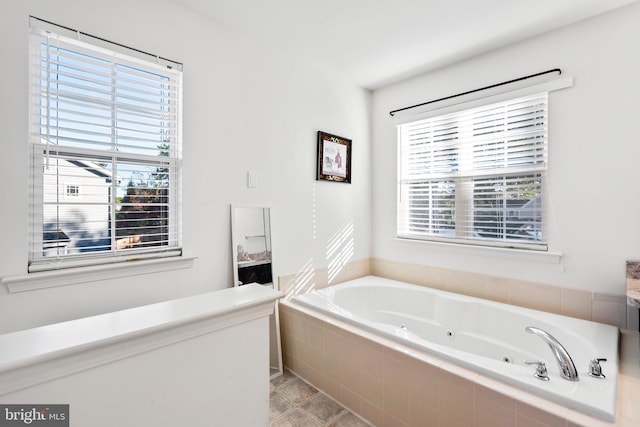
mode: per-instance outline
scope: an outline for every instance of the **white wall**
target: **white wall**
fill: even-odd
[[[185,254],[198,257],[192,269],[145,275],[10,294],[4,286],[0,290],[0,333],[223,288],[232,284],[229,204],[271,206],[274,262],[277,275],[294,273],[310,262],[314,268],[327,266],[326,246],[334,234],[353,221],[354,260],[370,256],[371,202],[370,193],[370,93],[340,80],[339,75],[322,74],[304,64],[293,62],[264,46],[168,2],[155,0],[84,1],[80,0],[3,0],[0,4],[0,55],[3,64],[0,82],[0,124],[3,150],[0,160],[1,239],[0,244],[0,277],[26,274],[27,264],[27,93],[28,15],[32,15],[184,63],[184,174],[183,189]],[[316,136],[318,129],[353,139],[352,185],[315,181]],[[246,171],[258,172],[258,189],[246,188]]]
[[[640,4],[635,4],[512,46],[374,92],[372,99],[373,166],[373,256],[387,259],[539,282],[594,291],[621,294],[625,292],[625,260],[640,258],[640,186],[638,160],[640,156],[640,133],[637,127],[640,110],[637,101],[640,96],[640,56],[637,49],[640,36]],[[527,258],[512,258],[450,246],[408,243],[395,240],[396,176],[396,129],[388,111],[557,67],[561,68],[564,75],[575,77],[574,87],[550,94],[549,163],[550,227],[554,236],[554,249],[564,254],[559,262],[540,261]]]

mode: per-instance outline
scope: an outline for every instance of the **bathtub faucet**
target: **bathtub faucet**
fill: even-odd
[[[567,350],[562,346],[558,340],[544,330],[531,326],[525,328],[526,332],[534,334],[538,336],[548,344],[555,357],[560,369],[561,376],[567,380],[572,381],[578,381],[578,373],[574,364]]]

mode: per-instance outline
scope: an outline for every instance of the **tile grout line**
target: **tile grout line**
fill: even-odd
[[[284,375],[276,378],[270,382],[270,398],[274,392],[282,399],[290,405],[291,407],[276,417],[270,420],[269,425],[272,426],[280,420],[296,411],[300,412],[310,420],[318,427],[328,427],[337,422],[340,418],[345,417],[349,414],[356,417],[366,425],[370,425],[361,419],[359,415],[355,414],[343,406],[325,393],[294,373],[286,369]],[[322,396],[337,405],[341,408],[339,412],[324,422],[324,423],[311,413],[303,408],[304,405],[314,399],[322,397]],[[311,395],[298,403],[281,391],[289,385],[293,381],[300,381],[314,391]],[[273,384],[275,380],[278,385]],[[283,377],[286,375],[288,378]]]

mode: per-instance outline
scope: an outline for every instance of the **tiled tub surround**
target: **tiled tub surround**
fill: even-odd
[[[591,416],[607,421],[614,421],[618,373],[618,329],[612,326],[509,305],[414,285],[374,276],[367,276],[295,297],[292,301],[403,344],[485,375]],[[579,381],[568,381],[563,378],[548,346],[543,340],[525,332],[530,325],[549,333],[566,347],[578,370],[586,373],[591,359],[598,357],[608,361],[603,368],[607,377],[599,379],[578,372]],[[526,365],[524,361],[546,361],[549,381],[544,381],[534,378],[535,367]]]
[[[613,424],[597,420],[436,357],[424,353],[287,301],[280,304],[280,311],[285,365],[343,405],[378,426],[492,427],[509,426],[527,427],[560,426],[565,427],[640,426],[640,409],[635,401],[640,391],[640,363],[638,334],[623,330],[621,344],[621,360],[618,390],[617,422]]]

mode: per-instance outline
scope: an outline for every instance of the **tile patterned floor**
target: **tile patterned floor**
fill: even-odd
[[[286,369],[283,375],[271,380],[270,399],[270,427],[372,427],[369,423],[364,421],[323,393],[319,391]]]

